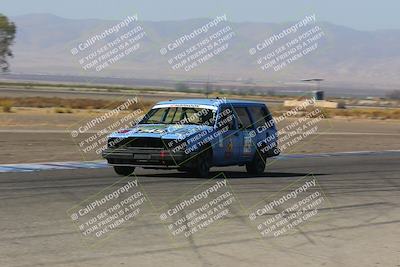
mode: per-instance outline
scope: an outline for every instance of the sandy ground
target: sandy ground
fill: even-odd
[[[81,134],[74,139],[70,133],[94,118],[101,116],[104,112],[75,111],[71,114],[54,113],[54,109],[28,109],[19,109],[12,113],[0,113],[0,145],[2,152],[0,156],[0,164],[13,163],[79,160],[91,160],[100,159],[99,154],[93,149],[85,151],[78,144],[82,141],[94,135],[96,131],[109,125],[113,121],[117,121],[124,117],[127,113],[118,116],[107,122],[92,128],[92,132],[88,134]],[[326,119],[318,123],[318,131],[314,134],[307,137],[284,151],[284,153],[312,153],[327,152],[395,150],[400,149],[400,121],[365,120],[357,119],[352,120],[344,119]],[[279,124],[280,129],[293,121],[289,120]]]

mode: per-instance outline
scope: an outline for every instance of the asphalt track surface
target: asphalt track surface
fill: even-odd
[[[136,175],[139,183],[152,203],[137,220],[129,222],[104,241],[94,246],[87,245],[67,214],[67,210],[119,180],[111,168],[43,170],[30,172],[0,172],[0,230],[0,266],[400,266],[400,152],[391,152],[289,157],[270,162],[265,175],[257,177],[247,175],[242,167],[212,168],[212,176],[224,174],[231,188],[242,204],[241,208],[236,208],[217,225],[212,225],[200,234],[196,233],[188,238],[173,238],[159,217],[163,206],[179,196],[208,181],[172,171],[138,169]],[[249,211],[253,205],[282,191],[287,186],[310,174],[314,175],[330,204],[329,208],[320,209],[315,221],[305,222],[292,231],[277,237],[262,237],[249,222]]]

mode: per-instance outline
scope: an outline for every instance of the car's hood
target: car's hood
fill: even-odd
[[[170,124],[138,124],[132,128],[113,133],[109,137],[121,138],[132,137],[158,137],[168,139],[177,139],[192,135],[203,130],[212,129],[212,126],[200,125],[190,125],[184,124],[186,125]]]

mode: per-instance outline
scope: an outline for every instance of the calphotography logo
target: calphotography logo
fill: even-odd
[[[74,56],[79,56],[78,61],[84,71],[92,71],[99,72],[113,65],[129,55],[133,55],[136,51],[140,49],[142,40],[147,35],[142,26],[137,25],[138,15],[132,15],[134,16],[129,16],[120,22],[100,32],[95,34],[71,49],[71,54]]]
[[[253,208],[249,216],[251,223],[256,225],[256,228],[262,237],[272,237],[276,238],[281,235],[288,234],[292,231],[299,230],[307,223],[311,223],[317,215],[321,213],[321,210],[327,210],[330,204],[323,191],[318,184],[316,178],[311,175],[303,178],[284,189],[276,196],[267,199]]]
[[[79,149],[82,153],[82,155],[95,155],[100,156],[103,151],[111,144],[108,141],[108,135],[113,132],[117,132],[124,129],[128,129],[133,127],[141,120],[144,115],[144,108],[143,108],[139,98],[130,96],[128,99],[122,102],[118,100],[116,107],[105,112],[104,111],[98,115],[87,120],[77,123],[70,127],[70,134]]]
[[[71,219],[76,226],[78,230],[84,238],[84,242],[90,246],[96,245],[99,241],[103,241],[113,233],[119,230],[129,222],[135,221],[145,212],[148,200],[139,186],[138,179],[131,177],[120,180],[121,184],[118,182],[95,195],[85,200],[67,211]]]
[[[184,34],[170,43],[160,49],[161,55],[169,57],[168,63],[173,70],[183,70],[187,72],[197,68],[201,65],[207,62],[213,58],[225,52],[229,47],[231,41],[236,35],[231,26],[227,25],[227,16],[224,14],[195,29],[191,32]]]
[[[319,46],[320,40],[326,35],[316,23],[316,16],[314,13],[313,15],[307,16],[302,20],[291,26],[282,30],[281,32],[275,33],[249,49],[250,56],[257,56],[256,62],[260,69],[264,71],[274,70],[275,72],[283,69],[307,55],[316,50]]]
[[[231,215],[231,210],[237,204],[237,200],[233,193],[229,187],[228,183],[223,174],[220,174],[197,188],[193,191],[189,192],[182,196],[177,200],[170,204],[168,208],[161,213],[160,218],[161,222],[166,223],[166,229],[176,241],[180,241],[188,239],[193,235],[206,234],[206,231],[224,220]]]

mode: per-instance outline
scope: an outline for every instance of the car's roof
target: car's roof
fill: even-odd
[[[204,105],[209,105],[218,106],[225,103],[230,104],[248,104],[250,105],[255,104],[260,105],[265,103],[260,102],[244,100],[239,100],[220,98],[211,98],[209,99],[179,99],[166,101],[158,102],[157,105],[176,104],[183,104]]]

